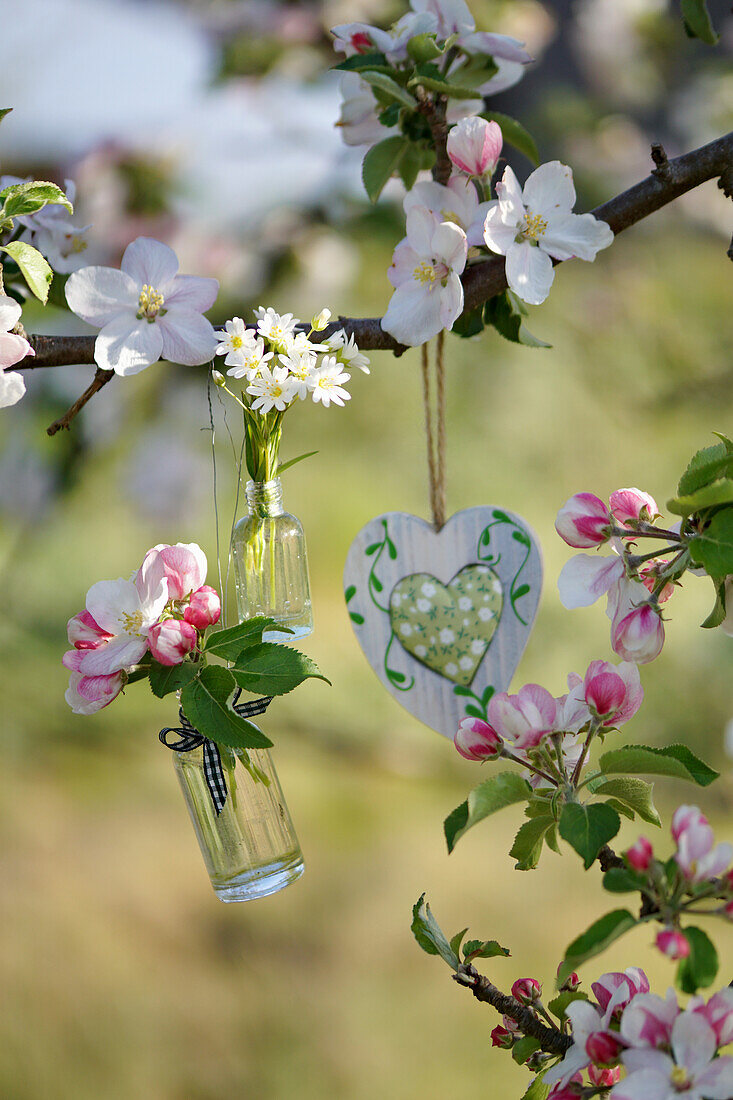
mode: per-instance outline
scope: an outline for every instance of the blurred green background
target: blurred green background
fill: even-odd
[[[501,940],[513,953],[488,968],[499,986],[531,974],[550,986],[564,947],[607,907],[596,870],[584,873],[576,856],[545,854],[537,872],[515,874],[508,853],[521,811],[509,808],[446,855],[441,820],[487,772],[459,758],[449,742],[419,725],[383,691],[358,649],[341,599],[341,569],[352,537],[371,516],[393,508],[427,515],[427,477],[418,356],[373,355],[371,376],[354,377],[346,409],[298,406],[287,416],[283,458],[318,447],[320,454],[284,475],[285,501],[307,532],[317,630],[304,646],[334,683],[311,682],[271,707],[265,724],[308,867],[302,881],[254,904],[224,907],[212,894],[167,754],[156,738],[175,710],[136,686],[95,718],[74,717],[63,703],[65,624],[95,580],[129,574],[150,544],[198,540],[208,553],[214,581],[217,544],[211,485],[211,432],[202,370],[162,366],[106,387],[66,435],[48,439],[43,430],[87,384],[88,367],[29,374],[29,397],[2,415],[0,442],[0,565],[6,609],[1,621],[3,737],[0,922],[0,1095],[17,1100],[218,1100],[232,1094],[269,1100],[522,1094],[527,1075],[488,1043],[497,1016],[454,984],[444,964],[421,953],[409,932],[411,906],[424,890],[443,928]],[[688,204],[679,203],[625,234],[592,265],[563,264],[548,302],[528,319],[551,350],[519,349],[492,333],[470,341],[448,338],[448,511],[485,503],[511,507],[525,517],[544,546],[546,579],[539,616],[513,687],[535,680],[560,695],[568,672],[611,654],[603,606],[570,613],[560,606],[555,580],[570,551],[553,533],[555,511],[572,492],[639,485],[664,503],[692,452],[732,426],[730,271],[713,183]],[[196,272],[222,276],[224,294],[216,321],[261,302],[306,316],[325,305],[345,315],[378,314],[387,302],[386,266],[401,229],[398,205],[370,210],[345,186],[343,196],[275,210],[257,240],[244,236],[238,261],[250,271],[246,292],[222,273],[204,234]],[[660,780],[655,791],[663,816],[681,801],[701,801],[722,838],[733,830],[733,792],[723,733],[733,714],[729,638],[697,627],[713,605],[710,582],[691,578],[669,604],[668,640],[660,659],[642,670],[647,703],[615,741],[685,742],[722,771],[721,781],[704,793]],[[577,40],[576,58],[586,58],[576,28],[605,7],[598,4],[478,4],[480,25],[514,33],[520,8],[530,28],[545,28],[549,73],[541,90],[543,158],[579,156],[581,208],[647,172],[646,164],[619,165],[630,144],[618,138],[613,172],[601,160],[612,134],[670,134],[664,95],[620,107],[611,93],[553,63],[553,49]],[[219,80],[271,81],[286,63],[306,82],[327,59],[319,31],[307,45],[273,34],[228,33]],[[161,224],[150,153],[133,163],[116,150],[113,173],[142,187],[125,202],[127,241],[142,231],[173,241],[191,239],[180,211]],[[632,9],[627,40],[663,74],[686,44],[671,6],[649,3]],[[661,993],[673,975],[642,929],[585,968],[586,984],[605,970],[642,964]],[[236,484],[226,426],[239,438],[236,410],[224,416],[214,394],[222,562]],[[377,20],[388,4],[275,7],[309,16],[316,29],[347,17]],[[685,87],[708,80],[722,55],[689,51]],[[28,331],[57,331],[71,322],[61,311],[26,310]],[[246,4],[188,5],[202,24]],[[729,930],[717,927],[724,985],[733,967]],[[18,152],[6,171],[35,171],[40,154]],[[93,206],[95,177],[87,151],[79,169]],[[625,823],[618,848],[652,831]],[[77,166],[59,158],[56,179]],[[652,839],[663,854],[672,846],[666,835]],[[162,181],[163,209],[172,193]]]

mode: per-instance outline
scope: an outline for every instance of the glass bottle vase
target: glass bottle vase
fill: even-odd
[[[205,776],[202,746],[184,752],[174,751],[174,765],[214,891],[222,902],[241,902],[269,895],[293,883],[304,871],[304,860],[269,750],[251,750],[230,749],[220,744],[219,751],[228,794],[224,806],[217,817]]]
[[[291,641],[309,635],[313,629],[313,620],[304,532],[299,520],[283,510],[281,480],[275,478],[266,482],[248,482],[246,486],[248,514],[237,523],[233,531],[231,548],[234,566],[239,617],[243,620],[262,615],[278,620],[288,626],[292,632],[270,631],[263,634],[264,641]]]

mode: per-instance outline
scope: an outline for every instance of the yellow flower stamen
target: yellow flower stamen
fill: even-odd
[[[236,335],[231,337],[231,347],[234,349],[238,349],[242,347],[243,341],[242,337]]]
[[[139,319],[146,318],[149,322],[153,322],[161,311],[165,301],[164,296],[158,292],[155,288],[145,283],[142,288],[139,297],[139,309],[137,315]]]
[[[522,235],[525,239],[536,240],[540,236],[544,234],[547,228],[547,221],[539,214],[533,214],[527,209],[525,220],[525,224],[522,231]]]
[[[689,1082],[687,1071],[684,1066],[675,1065],[671,1072],[670,1078],[671,1082],[677,1089],[688,1084]]]
[[[139,610],[131,614],[122,612],[121,621],[125,632],[129,634],[139,634],[142,627],[142,611]]]
[[[413,271],[413,278],[418,282],[424,285],[434,283],[436,276],[435,268],[430,264],[423,260]]]

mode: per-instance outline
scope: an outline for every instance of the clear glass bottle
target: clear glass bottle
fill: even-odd
[[[293,631],[289,634],[278,631],[265,632],[263,640],[288,642],[309,635],[313,629],[313,620],[304,532],[299,520],[285,511],[282,505],[282,487],[279,477],[266,482],[247,482],[245,493],[250,513],[237,523],[233,531],[231,548],[234,565],[239,616],[242,621],[260,615],[280,620]]]
[[[271,894],[293,883],[304,871],[304,860],[269,751],[248,749],[250,769],[245,766],[243,750],[230,749],[220,745],[219,749],[228,791],[226,802],[220,814],[216,815],[204,774],[202,746],[186,752],[173,752],[174,764],[214,891],[223,902],[242,902]],[[256,778],[251,772],[259,773],[264,778]]]

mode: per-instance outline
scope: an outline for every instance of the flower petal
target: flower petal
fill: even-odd
[[[26,391],[26,388],[23,376],[16,372],[0,372],[0,408],[10,407],[15,404],[22,398]]]
[[[27,340],[19,335],[11,333],[0,333],[0,368],[4,368],[15,365],[23,359],[29,354],[34,354]]]
[[[487,204],[488,208],[483,227],[483,239],[491,250],[505,256],[516,240],[519,225],[515,221],[507,222],[503,217],[500,203],[493,201]]]
[[[0,294],[0,330],[7,332],[16,325],[21,316],[22,310],[20,304],[8,295]]]
[[[442,306],[440,293],[427,291],[414,282],[404,284],[395,290],[381,323],[383,330],[394,336],[400,342],[409,346],[418,346],[435,336],[443,327],[441,316]]]
[[[173,307],[158,322],[162,336],[162,356],[171,362],[189,365],[200,365],[212,359],[214,355],[218,339],[211,323],[199,313],[186,308]]]
[[[692,1074],[705,1070],[715,1055],[717,1043],[714,1031],[700,1014],[692,1012],[683,1012],[675,1021],[672,1030],[672,1048],[676,1063],[683,1066]]]
[[[546,218],[571,212],[576,200],[572,169],[558,161],[552,161],[541,165],[528,177],[523,190],[524,204],[535,214],[540,214]]]
[[[440,313],[441,327],[450,330],[463,310],[464,300],[464,290],[459,276],[454,271],[447,278],[445,287],[439,293],[441,306]]]
[[[539,239],[540,247],[555,259],[564,260],[575,257],[588,261],[593,261],[598,251],[609,246],[613,241],[614,235],[607,223],[596,218],[591,214],[576,215],[568,214],[559,218],[551,219],[546,230]]]
[[[613,1087],[613,1100],[670,1100],[674,1096],[669,1079],[650,1069],[643,1069],[629,1075],[621,1082]]]
[[[128,634],[119,634],[106,644],[94,650],[78,651],[80,658],[78,667],[84,676],[90,676],[109,675],[124,669],[128,669],[139,662],[149,647],[146,638]]]
[[[504,171],[502,178],[496,185],[496,191],[502,213],[502,221],[518,224],[524,217],[525,212],[522,191],[516,176],[511,167],[507,166]]]
[[[718,1058],[701,1074],[696,1079],[695,1084],[701,1095],[710,1100],[728,1100],[733,1094],[733,1057],[724,1056]]]
[[[168,290],[165,300],[166,309],[174,306],[188,309],[198,312],[205,312],[213,305],[218,295],[219,283],[217,279],[186,275],[179,275],[174,279],[172,289]],[[229,331],[238,331],[241,336],[244,329],[243,322],[239,318],[239,329]]]
[[[136,374],[160,358],[163,347],[163,336],[159,322],[150,323],[145,319],[139,320],[127,311],[106,324],[101,330],[95,342],[95,359],[99,366],[107,370],[111,370],[123,377]]]
[[[154,239],[141,236],[126,247],[121,263],[121,270],[126,273],[140,286],[147,284],[159,291],[174,280],[177,274],[179,265],[175,252],[168,246]]]
[[[92,266],[72,273],[66,283],[65,292],[67,302],[71,310],[89,324],[100,328],[118,316],[121,312],[138,310],[139,287],[128,274],[113,268]]]
[[[436,228],[432,237],[432,256],[442,261],[450,268],[460,274],[465,266],[467,250],[466,234],[460,227],[451,222],[442,222]]]
[[[509,286],[522,300],[530,304],[541,304],[548,296],[554,277],[554,269],[550,257],[539,248],[525,241],[511,245],[506,254],[506,275]]]
[[[406,234],[408,242],[418,255],[422,257],[430,257],[432,238],[440,219],[425,207],[418,206],[410,208],[406,216]]]
[[[607,592],[624,574],[623,560],[619,557],[597,556],[578,554],[568,560],[562,570],[558,579],[558,588],[561,601],[566,610],[589,606]]]

